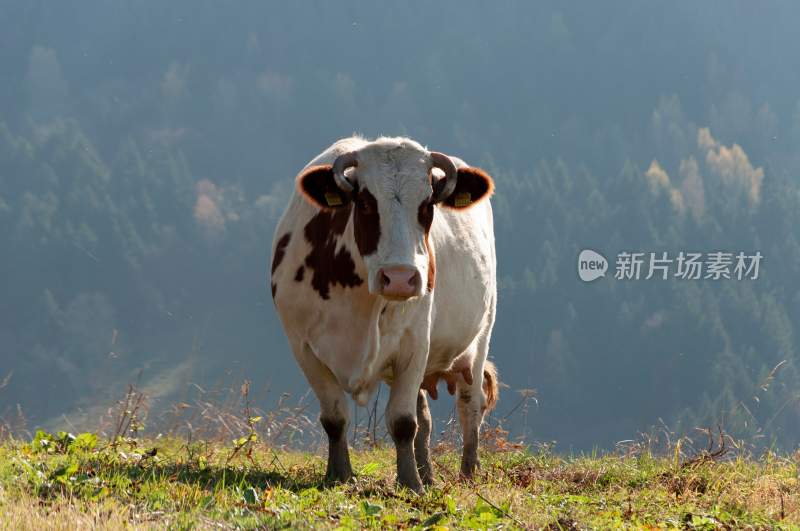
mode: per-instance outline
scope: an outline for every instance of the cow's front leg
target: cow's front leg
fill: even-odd
[[[424,390],[419,389],[417,399],[417,417],[418,427],[414,443],[415,456],[417,468],[422,482],[426,485],[433,485],[433,471],[429,448],[430,442],[430,436],[432,428],[432,420],[427,401],[427,397]]]
[[[423,492],[422,483],[417,469],[414,451],[414,443],[417,432],[417,399],[424,372],[425,365],[427,358],[427,345],[424,350],[420,349],[415,351],[405,367],[399,370],[396,363],[386,414],[387,427],[396,446],[397,461],[398,483],[418,493]]]
[[[323,364],[318,359],[307,345],[297,345],[293,344],[292,347],[297,360],[320,403],[320,421],[328,437],[329,447],[326,474],[326,481],[348,481],[353,475],[350,461],[346,435],[349,419],[349,411],[347,398],[332,372]]]
[[[346,397],[341,393],[341,400],[337,399],[334,408],[324,408],[321,413],[320,421],[328,437],[329,443],[329,448],[326,472],[326,480],[331,481],[344,482],[350,479],[353,475],[350,461],[346,434],[349,419],[347,415],[342,415],[342,410],[347,411],[346,407],[340,408],[339,404],[346,403]]]

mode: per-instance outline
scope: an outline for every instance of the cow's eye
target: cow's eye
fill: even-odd
[[[433,203],[428,199],[420,203],[418,210],[418,220],[420,224],[425,230],[426,232],[430,229],[433,219]]]

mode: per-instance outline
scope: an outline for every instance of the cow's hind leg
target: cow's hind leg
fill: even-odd
[[[433,472],[429,448],[432,425],[432,420],[427,401],[427,398],[424,391],[420,389],[417,398],[417,419],[418,427],[414,442],[414,450],[417,468],[422,484],[429,485],[433,484]]]
[[[346,435],[349,419],[349,410],[346,396],[331,372],[325,365],[320,362],[307,345],[298,345],[296,349],[293,343],[293,348],[296,358],[320,403],[320,421],[328,437],[329,446],[326,476],[326,481],[348,481],[353,475],[350,461]]]
[[[479,431],[486,411],[493,406],[496,395],[496,388],[492,391],[493,397],[484,392],[485,374],[484,370],[488,351],[489,336],[485,334],[479,338],[476,345],[477,351],[473,359],[472,374],[472,383],[468,384],[460,375],[457,386],[458,392],[457,406],[463,437],[463,449],[461,465],[461,475],[466,478],[472,478],[476,469],[479,465],[478,451],[479,441]],[[486,379],[486,383],[495,386],[496,381]]]
[[[461,465],[461,475],[466,478],[472,478],[475,470],[479,465],[478,451],[479,431],[483,416],[481,402],[482,397],[481,386],[482,376],[473,376],[473,385],[468,385],[464,382],[459,382],[457,408],[463,436],[463,447]]]

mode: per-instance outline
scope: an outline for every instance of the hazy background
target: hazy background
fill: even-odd
[[[662,422],[679,433],[719,422],[737,436],[792,449],[800,435],[798,340],[800,308],[800,55],[799,8],[795,2],[554,3],[451,1],[377,6],[371,2],[248,2],[87,0],[67,3],[32,0],[0,1],[0,418],[26,427],[89,423],[136,379],[162,409],[194,389],[251,378],[260,407],[269,407],[285,391],[296,397],[308,390],[281,331],[266,285],[271,237],[299,168],[338,138],[350,133],[404,135],[488,169],[496,181],[495,209],[500,283],[498,318],[491,351],[506,384],[496,416],[501,418],[519,402],[519,389],[535,389],[539,404],[512,415],[505,425],[531,441],[557,440],[562,449],[606,448]],[[586,246],[613,256],[620,251],[761,251],[765,258],[757,281],[617,281],[610,277],[585,285],[576,275],[576,256]],[[440,420],[451,411],[448,395],[436,408]]]

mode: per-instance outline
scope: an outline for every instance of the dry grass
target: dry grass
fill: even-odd
[[[800,528],[800,494],[795,457],[766,453],[755,455],[727,437],[721,429],[700,433],[697,442],[665,432],[660,439],[651,436],[621,443],[617,451],[602,455],[560,456],[547,445],[530,448],[511,440],[499,424],[487,427],[482,438],[482,468],[473,482],[460,479],[456,423],[447,423],[433,450],[437,483],[422,497],[394,487],[394,451],[384,441],[377,401],[353,431],[355,480],[343,486],[324,483],[324,446],[315,420],[309,417],[307,396],[291,404],[286,396],[273,412],[254,409],[247,384],[217,394],[203,391],[156,419],[148,418],[147,399],[133,388],[104,416],[100,438],[41,434],[32,442],[7,437],[0,445],[0,521],[5,529],[110,529],[199,528],[203,529],[296,528],[502,528],[591,529],[624,528],[755,529]]]

